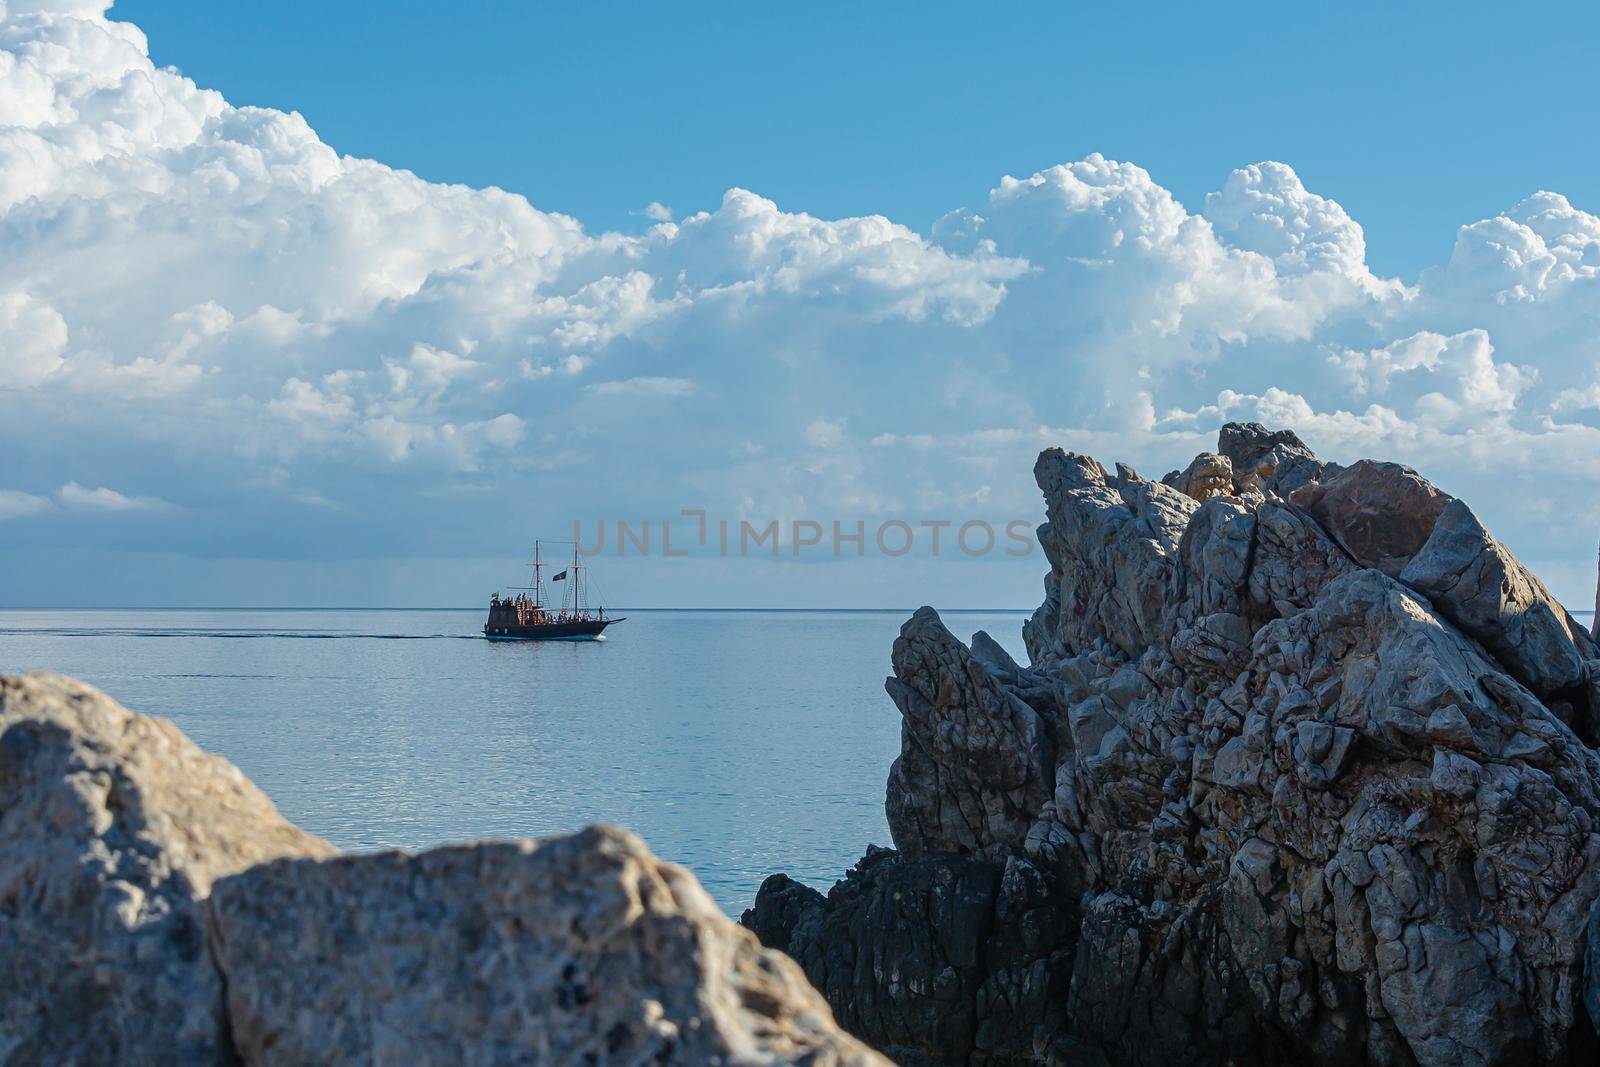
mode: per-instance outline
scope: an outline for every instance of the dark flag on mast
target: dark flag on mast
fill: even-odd
[[[550,580],[553,582],[562,581],[566,579],[567,575],[567,570],[563,570],[553,576]]]

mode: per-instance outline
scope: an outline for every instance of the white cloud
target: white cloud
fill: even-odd
[[[391,462],[398,463],[417,455],[430,455],[442,459],[448,468],[461,471],[479,470],[484,452],[510,450],[522,442],[526,432],[524,420],[507,412],[492,418],[458,425],[452,422],[438,423],[400,418],[392,414],[384,414],[364,421],[357,432],[377,448],[378,453]]]
[[[1290,167],[1267,163],[1233,173],[1223,191],[1209,197],[1206,216],[1192,215],[1141,168],[1094,155],[1077,163],[1055,166],[1024,179],[1003,178],[981,215],[960,217],[962,244],[976,248],[991,240],[999,254],[1023,257],[1036,268],[1031,282],[1048,306],[1041,327],[1077,329],[1091,317],[1104,321],[1107,343],[1137,351],[1150,362],[1206,360],[1223,344],[1305,338],[1332,317],[1401,299],[1404,287],[1374,278],[1363,263],[1364,241],[1360,230],[1336,204],[1306,192]]]
[[[1387,397],[1403,384],[1410,384],[1418,417],[1443,424],[1465,417],[1484,417],[1513,413],[1520,395],[1537,380],[1537,370],[1496,361],[1488,332],[1477,328],[1447,337],[1426,330],[1369,352],[1350,351],[1330,357],[1345,373],[1353,396]]]
[[[413,347],[406,363],[386,362],[393,393],[405,393],[414,382],[418,390],[435,396],[449,387],[456,380],[471,377],[482,365],[455,353],[423,343],[417,343]]]
[[[0,387],[16,388],[38,386],[60,370],[67,347],[69,330],[66,321],[55,309],[26,292],[0,293]]]
[[[327,391],[301,379],[291,377],[283,383],[278,397],[267,402],[267,410],[291,422],[306,426],[319,426],[329,428],[339,428],[349,423],[354,417],[354,406],[351,397],[338,391],[335,382],[325,379],[328,383]]]
[[[61,503],[66,508],[108,512],[146,511],[166,508],[170,506],[165,500],[150,496],[130,496],[106,487],[89,489],[73,481],[60,486],[57,495]]]
[[[1204,214],[1218,237],[1236,249],[1258,253],[1271,259],[1277,275],[1290,277],[1326,272],[1380,291],[1386,288],[1372,276],[1365,263],[1365,233],[1338,203],[1307,191],[1293,170],[1283,163],[1265,162],[1233,171],[1221,190],[1206,196]]]
[[[0,490],[0,522],[39,515],[49,510],[53,503],[47,498],[15,490]]]
[[[1289,423],[1336,459],[1372,454],[1410,461],[1470,497],[1498,532],[1541,559],[1587,559],[1591,526],[1600,525],[1600,220],[1555,193],[1537,193],[1495,217],[1462,226],[1449,260],[1408,284],[1373,274],[1359,222],[1280,162],[1241,166],[1193,212],[1140,167],[1097,155],[1000,182],[925,234],[881,216],[829,220],[787,210],[755,192],[731,188],[713,209],[679,214],[653,202],[642,233],[596,233],[507,191],[434,184],[377,162],[339,155],[296,113],[238,106],[151,62],[140,30],[105,18],[103,2],[0,4],[0,454],[26,454],[30,484],[62,484],[62,507],[158,511],[159,500],[68,483],[80,471],[192,503],[169,517],[175,552],[270,530],[275,551],[367,553],[379,540],[398,553],[447,550],[465,529],[500,529],[512,500],[551,523],[618,504],[673,512],[687,500],[780,512],[983,506],[1033,516],[1032,452],[1054,442],[1166,470],[1209,442],[1225,417]],[[361,544],[339,542],[312,524],[333,502],[364,519]],[[52,501],[6,490],[0,516],[40,514]],[[489,491],[461,494],[463,471]],[[595,403],[625,396],[682,403]],[[1548,501],[1538,518],[1521,501]]]
[[[1600,275],[1600,219],[1574,208],[1564,196],[1549,192],[1540,192],[1522,201],[1505,214],[1462,227],[1441,284],[1458,297],[1485,299],[1502,305],[1533,302],[1563,296],[1575,287],[1592,286]]]

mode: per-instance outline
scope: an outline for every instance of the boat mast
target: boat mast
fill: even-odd
[[[534,606],[537,610],[542,607],[542,584],[541,575],[540,542],[536,539],[535,550],[535,561],[533,565],[535,572],[535,601]]]
[[[573,593],[573,614],[578,614],[582,612],[582,603],[581,576],[577,546],[575,541],[572,565]]]

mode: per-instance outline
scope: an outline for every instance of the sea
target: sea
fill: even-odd
[[[764,877],[782,871],[825,891],[870,844],[890,845],[883,804],[886,776],[899,747],[899,715],[883,690],[893,639],[911,610],[827,611],[633,610],[599,642],[493,642],[482,639],[483,610],[0,610],[0,672],[48,669],[89,681],[132,710],[169,718],[202,747],[229,758],[269,794],[285,817],[347,851],[425,848],[451,842],[560,834],[603,820],[638,832],[658,856],[690,868],[731,916],[748,907]],[[1021,610],[942,612],[947,626],[964,641],[981,628],[1023,662]]]

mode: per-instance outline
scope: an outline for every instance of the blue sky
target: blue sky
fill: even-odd
[[[1039,448],[1060,444],[1158,476],[1206,448],[1229,418],[1292,426],[1330,459],[1400,458],[1462,496],[1575,607],[1592,597],[1600,501],[1600,221],[1590,9],[1514,16],[1474,7],[1007,8],[875,4],[754,13],[754,7],[474,4],[229,4],[8,0],[0,5],[0,450],[0,604],[471,604],[515,578],[526,542],[587,522],[673,518],[684,507],[751,523],[1035,522],[1042,514],[1030,467]],[[1043,560],[912,556],[615,559],[602,565],[612,599],[643,605],[1032,607]]]
[[[632,213],[657,200],[684,212],[714,207],[729,185],[755,189],[788,209],[828,217],[881,213],[920,230],[955,205],[977,201],[1002,173],[1022,175],[1094,152],[1139,163],[1184,203],[1195,205],[1237,165],[1267,159],[1288,161],[1309,186],[1338,201],[1366,227],[1373,270],[1407,278],[1447,256],[1461,222],[1489,216],[1542,187],[1592,205],[1600,192],[1600,145],[1586,133],[1595,119],[1594,48],[1600,44],[1600,6],[1561,3],[1516,16],[1502,4],[1080,4],[822,3],[809,5],[461,2],[329,3],[217,4],[203,0],[123,0],[114,10],[150,34],[153,57],[224,93],[231,102],[300,110],[329,144],[443,181],[502,186],[602,230],[638,226]]]

